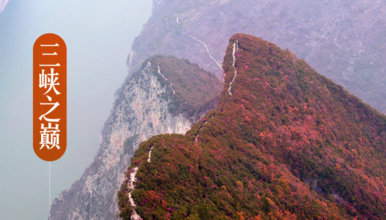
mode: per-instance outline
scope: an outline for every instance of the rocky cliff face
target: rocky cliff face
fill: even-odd
[[[200,69],[194,64],[171,57],[156,57],[145,62],[141,69],[126,79],[121,88],[117,91],[115,103],[101,133],[101,146],[93,162],[86,170],[80,180],[76,181],[70,189],[63,191],[53,203],[51,207],[50,220],[65,220],[116,219],[118,212],[116,194],[122,181],[128,165],[139,143],[157,134],[170,133],[184,134],[190,127],[199,115],[205,114],[209,109],[213,109],[216,103],[215,94],[219,94],[221,84],[214,75]],[[210,88],[214,91],[209,95],[204,95],[204,99],[211,100],[205,106],[200,106],[191,103],[190,99],[183,99],[179,85],[185,78],[184,71],[190,71],[190,75],[195,74],[197,79],[199,74],[207,74],[209,78],[215,80]],[[196,111],[190,112],[182,110],[184,105],[178,105],[180,101],[192,108],[198,106]],[[201,83],[198,87],[205,88],[205,84]],[[183,71],[177,66],[185,67]],[[175,80],[176,75],[181,80]],[[173,67],[169,60],[173,60]],[[172,73],[171,69],[177,71]]]
[[[222,79],[222,71],[220,65],[224,56],[223,48],[227,46],[229,37],[235,33],[246,33],[254,35],[275,43],[282,48],[288,48],[296,54],[311,64],[317,71],[345,87],[352,93],[382,112],[386,112],[386,65],[384,61],[386,57],[385,49],[386,45],[386,2],[374,0],[368,1],[359,0],[315,1],[296,0],[292,1],[268,0],[207,0],[156,0],[154,4],[153,14],[141,33],[134,42],[128,63],[132,70],[136,70],[147,57],[153,54],[173,55],[191,60],[206,69],[215,73]]]
[[[133,158],[119,193],[120,216],[125,220],[138,215],[145,220],[158,219],[219,219],[246,219],[250,220],[277,219],[386,219],[386,131],[386,116],[380,113],[346,91],[339,85],[319,74],[303,60],[298,58],[288,50],[283,50],[271,43],[247,34],[235,34],[230,38],[223,65],[225,75],[224,86],[216,110],[211,111],[183,135],[169,134],[157,135],[140,145]]]
[[[2,12],[9,1],[10,0],[0,0],[0,14]]]
[[[227,47],[229,37],[238,31],[255,35],[275,43],[282,48],[288,48],[306,60],[322,74],[343,85],[356,95],[382,112],[386,111],[385,71],[386,67],[384,50],[386,43],[385,35],[386,5],[384,1],[341,0],[333,1],[312,1],[296,0],[292,1],[266,0],[208,0],[154,0],[153,14],[141,33],[134,42],[127,62],[130,74],[127,81],[117,93],[117,100],[110,117],[103,130],[101,148],[94,162],[86,171],[80,180],[75,183],[72,188],[66,191],[54,202],[51,213],[52,219],[109,219],[116,209],[115,195],[113,191],[118,189],[126,166],[134,150],[123,146],[137,146],[139,142],[157,133],[154,127],[154,123],[160,123],[157,131],[161,132],[161,126],[172,125],[151,118],[153,112],[161,112],[161,94],[153,102],[159,102],[157,109],[145,105],[156,93],[149,87],[143,87],[130,81],[137,77],[136,71],[143,72],[142,63],[150,56],[155,54],[172,55],[190,60],[197,63],[205,69],[213,72],[221,79],[223,72],[220,64],[225,54],[223,48]],[[186,113],[185,120],[180,114],[185,115],[181,109],[186,110],[188,105],[183,105],[175,111],[174,107],[182,103],[185,97],[177,100],[169,99],[168,104],[162,102],[171,124],[177,122],[185,126],[198,118],[200,111]],[[126,86],[138,87],[138,96],[144,91],[143,99],[131,99],[123,94]],[[170,99],[174,82],[164,85],[164,79],[159,75],[160,88],[165,88]],[[125,102],[130,110],[126,115],[123,108]],[[213,106],[213,102],[209,102],[202,109]],[[124,121],[125,116],[134,121]]]

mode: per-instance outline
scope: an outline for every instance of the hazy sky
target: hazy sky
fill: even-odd
[[[132,0],[11,0],[0,15],[0,203],[0,219],[46,219],[48,215],[48,163],[41,160],[35,155],[32,145],[32,47],[35,40],[44,33],[55,33],[59,35],[66,41],[68,54],[68,96],[68,140],[67,151],[61,159],[51,164],[51,197],[52,201],[63,190],[70,187],[75,180],[79,179],[84,170],[92,161],[99,147],[100,131],[112,107],[114,91],[119,87],[127,74],[126,61],[134,37],[140,33],[142,26],[148,19],[151,13],[151,0],[140,1]]]

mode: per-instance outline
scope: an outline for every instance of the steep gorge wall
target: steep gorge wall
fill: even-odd
[[[268,0],[212,0],[208,1],[200,0],[154,0],[153,14],[145,26],[142,32],[135,40],[128,61],[129,68],[134,71],[139,68],[143,60],[154,54],[171,55],[187,59],[214,73],[221,79],[223,74],[217,63],[221,63],[224,56],[223,48],[227,46],[229,37],[236,33],[245,33],[257,36],[274,43],[283,48],[287,48],[294,52],[298,57],[303,58],[308,62],[320,73],[342,85],[352,93],[382,112],[386,112],[386,56],[385,48],[386,44],[386,2],[374,0],[367,1],[361,0],[314,1],[296,0],[292,1]]]
[[[124,177],[125,172],[132,156],[140,143],[157,134],[168,133],[184,134],[190,127],[192,122],[181,114],[173,116],[168,110],[168,106],[169,100],[160,99],[159,96],[167,93],[167,85],[162,86],[158,80],[157,76],[152,73],[150,61],[142,70],[129,79],[123,85],[120,90],[119,97],[115,102],[113,109],[102,130],[101,141],[101,146],[93,162],[86,170],[81,179],[75,182],[70,189],[63,191],[57,199],[53,202],[51,210],[51,220],[59,219],[61,220],[116,219],[116,215],[118,211],[117,204],[116,193]]]
[[[132,220],[131,215],[135,212],[144,219],[345,219],[386,219],[386,200],[383,196],[386,192],[386,117],[346,91],[339,85],[319,74],[303,60],[298,58],[291,52],[254,36],[243,34],[235,34],[230,38],[223,64],[225,75],[224,86],[216,109],[211,111],[198,122],[184,135],[158,135],[141,144],[135,154],[119,193],[119,206],[123,220]],[[136,178],[130,178],[134,172]]]
[[[188,0],[184,1],[170,0],[154,0],[153,14],[141,33],[134,42],[128,59],[129,75],[122,87],[118,90],[114,107],[102,131],[101,147],[93,163],[88,167],[80,180],[74,183],[72,187],[64,192],[54,201],[51,211],[51,219],[108,219],[115,218],[117,211],[116,194],[130,160],[138,144],[154,135],[164,133],[183,133],[190,128],[192,121],[181,114],[175,115],[168,112],[168,103],[156,95],[163,94],[168,88],[159,83],[149,69],[140,72],[146,77],[140,81],[133,81],[144,60],[155,54],[172,55],[191,60],[222,78],[222,71],[218,66],[224,56],[224,50],[231,35],[237,32],[251,33],[273,42],[282,47],[291,49],[300,57],[304,58],[322,74],[327,76],[346,87],[353,93],[382,112],[386,111],[385,70],[386,69],[384,48],[386,44],[384,36],[386,31],[385,18],[386,3],[379,1],[358,1],[340,0],[332,2],[319,1],[307,2],[299,0],[289,2],[262,0],[258,1],[246,0],[235,1],[229,0]],[[156,120],[159,115],[166,117],[169,121]],[[178,122],[180,127],[170,127]]]
[[[140,143],[155,135],[162,134],[183,134],[197,121],[210,110],[216,107],[221,87],[221,83],[214,74],[201,69],[198,65],[173,57],[153,56],[146,60],[142,65],[140,70],[130,75],[116,92],[114,106],[101,132],[101,141],[100,148],[92,163],[86,170],[80,179],[73,184],[70,189],[63,191],[51,206],[50,220],[64,220],[117,219],[118,209],[117,192],[124,178],[126,170],[134,154]]]

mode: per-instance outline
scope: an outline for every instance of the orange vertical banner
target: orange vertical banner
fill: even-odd
[[[48,161],[54,161],[60,158],[65,153],[67,142],[67,52],[66,45],[63,39],[58,35],[49,33],[41,36],[36,40],[33,49],[33,147],[37,156],[43,160]]]

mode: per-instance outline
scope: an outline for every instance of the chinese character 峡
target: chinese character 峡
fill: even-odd
[[[53,89],[57,96],[58,95],[61,93],[56,90],[55,86],[60,84],[56,82],[58,79],[58,77],[55,77],[59,75],[58,73],[54,73],[54,68],[49,68],[51,69],[51,73],[47,74],[43,73],[46,71],[43,69],[41,74],[39,74],[39,88],[40,88],[44,87],[46,90],[47,86],[49,86],[48,90],[44,93],[44,95],[46,94]]]

